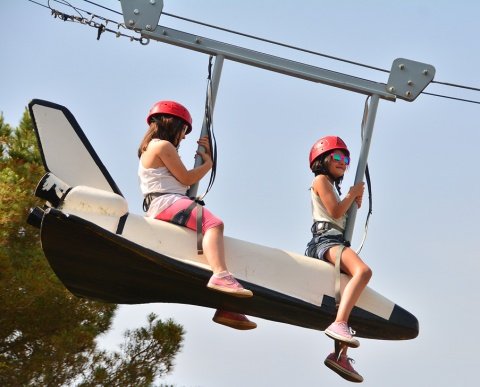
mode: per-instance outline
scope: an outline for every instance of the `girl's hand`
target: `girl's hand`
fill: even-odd
[[[359,196],[361,197],[356,197],[355,199],[355,203],[356,203],[358,208],[361,208],[363,197],[364,196]]]
[[[362,203],[363,195],[365,187],[365,183],[364,182],[360,182],[351,187],[349,191],[349,195],[353,196],[354,198],[355,203],[357,204],[358,208],[360,208]]]
[[[205,151],[198,150],[196,153],[199,155],[206,164],[208,163],[212,164],[211,152],[210,147],[208,136],[205,136],[200,138],[197,142],[199,146],[204,147]]]

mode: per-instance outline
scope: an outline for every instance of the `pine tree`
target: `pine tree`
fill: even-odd
[[[147,326],[125,332],[125,343],[117,353],[98,350],[95,339],[110,329],[117,306],[78,298],[69,293],[51,270],[40,246],[39,230],[26,224],[29,209],[42,204],[33,195],[37,183],[45,172],[41,160],[30,116],[26,109],[20,124],[16,129],[5,123],[0,113],[0,386],[22,386],[33,385],[56,386],[77,384],[83,386],[105,385],[118,386],[130,385],[149,386],[158,378],[171,370],[174,357],[181,347],[184,329],[171,320],[162,323],[153,313],[147,317]]]

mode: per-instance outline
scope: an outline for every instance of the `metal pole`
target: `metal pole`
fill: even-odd
[[[212,74],[211,85],[211,97],[210,101],[211,103],[210,107],[211,111],[210,113],[213,117],[213,113],[217,94],[220,78],[223,66],[224,59],[224,55],[217,55],[215,61]],[[192,197],[196,197],[199,185],[199,181],[191,186],[187,194],[188,196]],[[205,115],[200,136],[201,137],[206,136],[208,132],[207,127],[207,119]],[[202,158],[196,154],[194,167],[200,166],[203,162]],[[203,147],[199,146],[197,150],[204,151]]]
[[[355,184],[362,182],[364,177],[373,130],[377,110],[379,101],[379,96],[374,93],[371,97],[366,123],[364,128],[362,128],[363,134],[363,138],[355,179]],[[344,236],[347,241],[351,241],[357,212],[357,207],[354,203],[349,210]]]

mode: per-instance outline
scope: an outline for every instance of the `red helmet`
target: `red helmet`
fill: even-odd
[[[156,103],[151,108],[147,117],[147,124],[150,124],[152,116],[158,114],[166,114],[174,116],[179,118],[183,120],[188,124],[188,128],[186,134],[190,133],[192,129],[192,118],[188,110],[182,105],[174,101],[160,101]]]
[[[340,149],[345,151],[348,157],[350,155],[347,147],[344,141],[340,137],[334,136],[325,136],[316,141],[312,147],[310,151],[309,159],[310,167],[311,167],[315,159],[319,156],[325,153],[336,149]]]

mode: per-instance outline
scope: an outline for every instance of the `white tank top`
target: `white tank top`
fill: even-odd
[[[313,220],[318,221],[329,222],[334,224],[344,231],[347,215],[345,214],[341,217],[336,219],[331,217],[328,213],[320,198],[314,191],[313,187],[310,188],[311,194],[311,203]],[[332,183],[332,189],[337,199],[337,202],[341,200]]]
[[[141,192],[145,196],[150,193],[165,193],[165,195],[157,196],[151,203],[146,216],[154,217],[161,212],[170,206],[176,201],[184,197],[189,187],[180,183],[170,172],[166,167],[152,168],[144,168],[140,157],[138,172]]]

